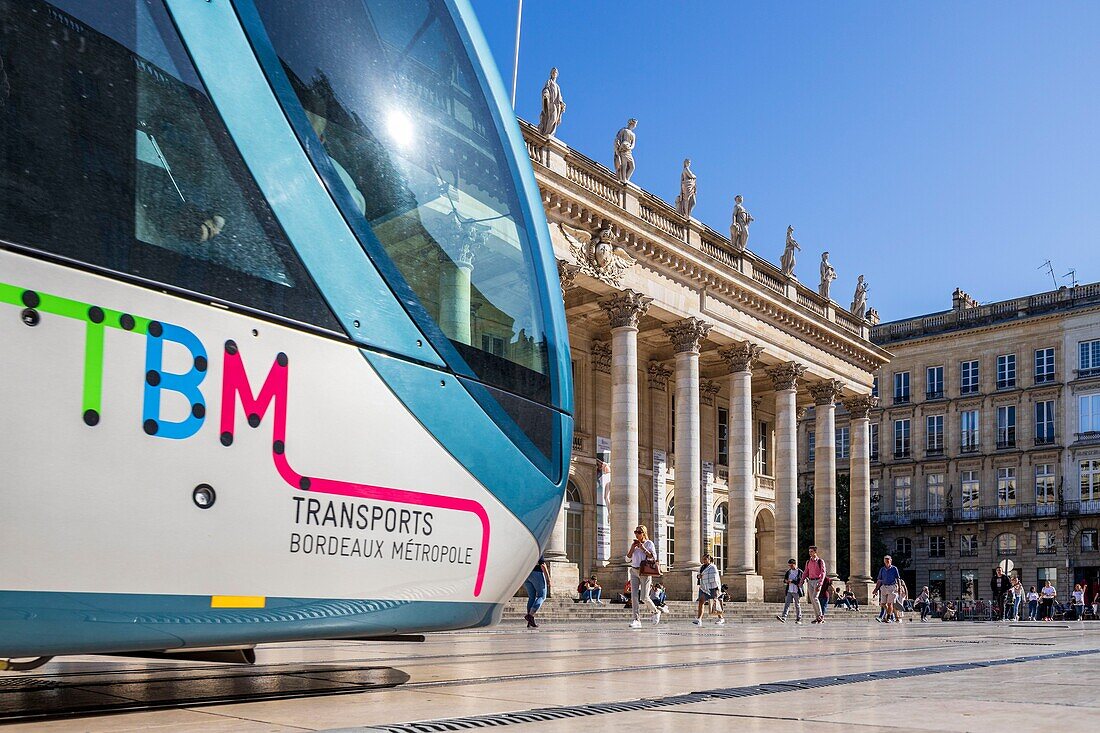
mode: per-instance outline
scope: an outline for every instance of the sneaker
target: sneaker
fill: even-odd
[[[698,618],[692,620],[692,624],[694,625],[701,626],[702,624],[702,620]]]
[[[778,614],[774,617],[782,623],[785,623],[786,618],[782,615]]]
[[[719,618],[714,624],[720,626],[725,624],[726,622],[724,618]]]
[[[803,623],[804,622],[800,619],[799,619],[795,621],[796,625],[802,625]]]
[[[641,622],[638,620],[633,620],[630,624],[630,628],[634,629],[641,628]]]

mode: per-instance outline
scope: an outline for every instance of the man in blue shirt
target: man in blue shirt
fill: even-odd
[[[885,612],[885,616],[880,616],[879,620],[889,623],[893,617],[893,605],[897,595],[900,576],[900,572],[897,567],[892,565],[892,558],[887,554],[884,558],[884,566],[879,570],[874,591],[879,594],[879,604]]]

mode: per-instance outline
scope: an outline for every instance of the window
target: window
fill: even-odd
[[[960,394],[976,394],[979,390],[979,362],[976,360],[961,362],[961,377]]]
[[[941,601],[947,598],[946,583],[946,572],[943,570],[929,570],[929,588],[931,597],[935,601]]]
[[[944,395],[944,366],[936,366],[926,368],[926,398],[930,400],[941,399]]]
[[[669,498],[666,508],[665,526],[666,532],[666,546],[665,561],[667,567],[672,567],[675,562],[675,499],[674,496]]]
[[[815,448],[816,444],[814,431],[808,431],[808,462],[813,463],[815,460]]]
[[[908,512],[911,508],[911,476],[899,476],[894,478],[894,503],[896,512]]]
[[[945,506],[945,476],[941,473],[935,473],[926,475],[927,495],[927,507],[929,511],[942,511]]]
[[[962,534],[960,537],[960,555],[969,556],[977,555],[978,550],[977,534]]]
[[[977,510],[980,504],[980,485],[979,472],[975,470],[966,470],[960,472],[961,487],[962,493],[961,497],[963,510]]]
[[[1055,363],[1054,348],[1035,349],[1035,384],[1041,384],[1055,381]]]
[[[1094,529],[1081,530],[1080,537],[1080,548],[1082,552],[1097,552],[1100,547],[1098,544],[1098,530]]]
[[[729,466],[728,441],[728,426],[729,422],[728,413],[728,409],[719,407],[717,410],[717,425],[716,429],[717,441],[717,462],[721,465]]]
[[[1037,505],[1053,505],[1055,501],[1055,477],[1053,464],[1037,464],[1035,467],[1035,501]]]
[[[943,536],[931,536],[929,539],[929,558],[944,558],[946,555],[946,538]]]
[[[942,454],[944,447],[943,439],[944,437],[944,415],[932,415],[926,417],[926,449],[929,454]]]
[[[997,356],[997,389],[1007,389],[1015,387],[1016,383],[1016,359],[1015,354]]]
[[[900,404],[908,403],[910,400],[910,373],[907,371],[894,374],[894,404]]]
[[[999,557],[1014,556],[1017,554],[1017,538],[1015,534],[1009,533],[1000,534],[996,539],[996,552]]]
[[[1078,432],[1083,434],[1088,433],[1100,432],[1100,392],[1095,394],[1083,395],[1079,396],[1078,400],[1079,428]]]
[[[1091,501],[1100,500],[1100,460],[1096,459],[1087,459],[1079,461],[1080,477],[1080,497],[1081,501]]]
[[[486,334],[482,334],[482,350],[499,357],[504,357],[504,339],[499,337]]]
[[[881,503],[880,480],[877,478],[872,478],[870,481],[870,491],[872,507],[878,507]]]
[[[720,573],[725,571],[725,554],[727,541],[728,515],[728,504],[723,502],[715,509],[713,524],[714,539],[711,553],[714,561]]]
[[[66,2],[67,13],[37,0],[2,3],[3,57],[0,74],[0,119],[4,150],[0,159],[0,237],[111,271],[318,325],[335,332],[340,330],[258,188],[190,61],[161,0],[116,0],[108,10],[93,2]]]
[[[879,425],[876,423],[871,423],[869,427],[870,455],[870,460],[874,462],[879,460]]]
[[[1055,402],[1051,400],[1035,402],[1035,445],[1046,445],[1054,443],[1055,437],[1055,416],[1054,412]]]
[[[836,428],[835,433],[836,459],[849,459],[850,445],[850,430],[848,426]]]
[[[1039,567],[1037,570],[1037,579],[1040,589],[1045,583],[1045,581],[1050,580],[1052,585],[1056,587],[1057,585],[1057,567]]]
[[[898,556],[898,560],[904,557],[910,557],[912,552],[912,544],[910,539],[905,537],[900,537],[895,540],[894,550],[894,554]]]
[[[879,397],[879,377],[875,376],[873,379],[871,397]]]
[[[979,449],[980,426],[978,410],[968,410],[960,412],[961,436],[961,448],[962,452],[975,452]]]
[[[771,475],[769,467],[769,446],[770,432],[768,423],[762,421],[758,423],[758,430],[756,460],[756,473],[764,475]]]
[[[574,483],[570,481],[567,486],[565,506],[566,518],[566,554],[569,562],[577,564],[583,574],[587,566],[583,560],[583,505],[580,494]]]
[[[1044,555],[1057,553],[1057,539],[1055,531],[1042,530],[1037,532],[1037,554]]]
[[[894,458],[908,458],[910,455],[910,419],[894,420],[894,435],[895,439],[894,448]]]
[[[976,570],[968,569],[960,570],[960,598],[964,600],[974,600],[977,598],[978,580],[978,575]]]
[[[1100,340],[1079,342],[1079,372],[1078,376],[1089,376],[1100,373]]]
[[[1006,406],[1001,406],[997,408],[997,448],[1002,449],[1015,447],[1016,441],[1016,408],[1013,404]]]

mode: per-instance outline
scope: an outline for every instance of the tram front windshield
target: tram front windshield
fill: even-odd
[[[533,239],[524,222],[512,173],[484,94],[453,20],[443,3],[424,0],[254,0],[285,77],[309,123],[307,145],[322,144],[330,167],[327,176],[346,218],[364,219],[421,305],[480,379],[486,382],[546,404],[551,398],[543,320],[534,281]]]

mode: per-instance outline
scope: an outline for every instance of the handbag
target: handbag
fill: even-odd
[[[644,559],[639,568],[639,576],[661,576],[662,574],[658,561],[655,559]]]

